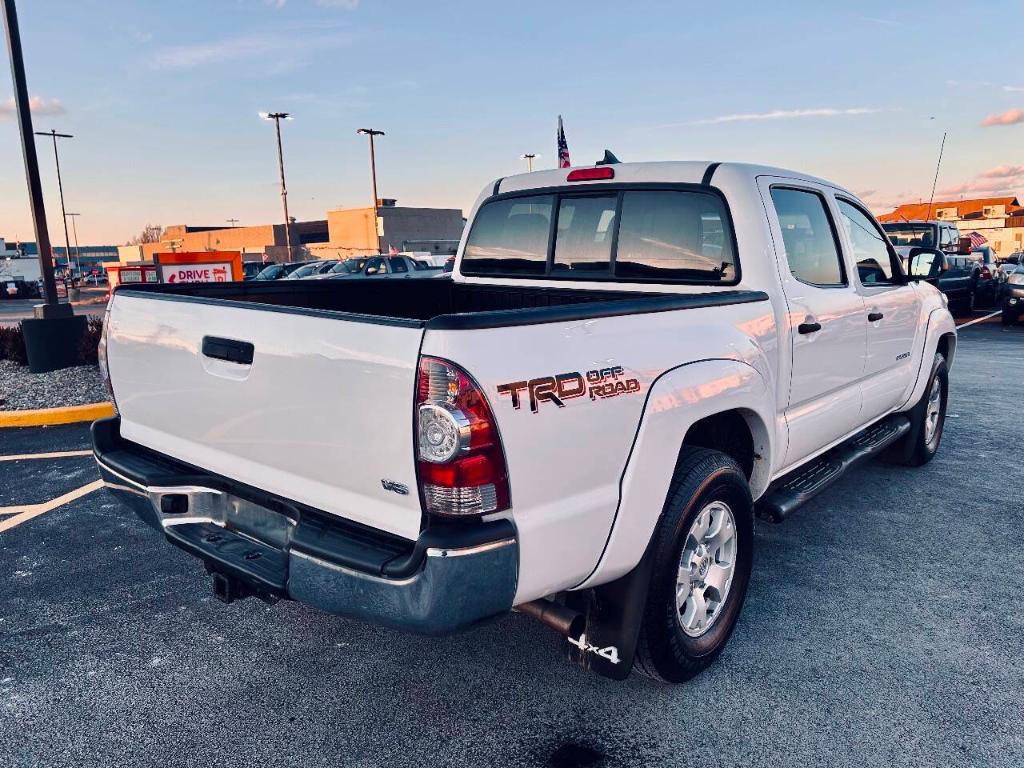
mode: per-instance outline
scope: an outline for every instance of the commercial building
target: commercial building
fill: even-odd
[[[7,266],[11,269],[20,264],[20,271],[36,276],[26,279],[38,279],[38,247],[34,241],[26,241],[6,242],[0,237],[0,259],[11,259]],[[71,266],[77,272],[80,266],[82,274],[86,274],[94,269],[102,271],[102,263],[118,259],[118,247],[111,245],[82,245],[81,247],[71,246]],[[52,246],[55,270],[64,270],[69,266],[65,246]],[[13,261],[17,259],[25,260],[20,262]]]
[[[1016,196],[999,197],[925,203],[905,204],[898,207],[892,212],[879,217],[880,222],[894,222],[932,219],[953,222],[963,237],[977,231],[985,238],[998,257],[1005,257],[1015,252],[1024,250],[1024,209]]]
[[[465,223],[460,209],[401,207],[392,198],[378,201],[376,227],[373,207],[329,210],[325,220],[293,222],[291,226],[291,240],[295,258],[334,258],[378,252],[378,247],[402,251],[417,250],[442,255],[455,253]],[[242,252],[244,261],[286,261],[288,256],[284,224],[225,227],[178,225],[166,227],[158,242],[118,248],[120,263],[151,262],[154,254],[171,251],[191,252],[229,250]]]

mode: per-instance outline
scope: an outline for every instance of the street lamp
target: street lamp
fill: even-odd
[[[72,217],[72,229],[74,236],[76,265],[80,278],[82,274],[81,267],[79,243],[78,244],[76,219],[81,214],[68,212],[64,214],[66,220],[67,217]],[[70,256],[69,254],[68,262],[70,267]]]
[[[384,136],[386,132],[369,128],[358,128],[357,134],[369,136],[369,140],[371,169],[371,177],[373,201],[373,224],[375,236],[377,240],[377,245],[378,253],[382,251],[381,236],[378,230],[378,199],[375,164],[375,153],[374,136]]]
[[[227,223],[233,227],[234,227],[238,224],[239,220],[236,218],[230,218],[226,219]]]
[[[15,99],[23,150],[25,169],[44,290],[44,302],[34,313],[37,318],[54,317],[68,314],[70,307],[59,308],[53,274],[52,253],[49,239],[35,144],[31,138],[33,132],[22,50],[16,10],[14,0],[3,0],[3,13],[10,61],[15,90]]]
[[[520,159],[527,161],[528,167],[528,172],[533,172],[533,163],[534,159],[539,159],[541,156],[535,153],[527,153],[520,156]]]
[[[290,230],[291,229],[287,201],[287,197],[280,127],[280,120],[293,120],[289,113],[283,112],[260,112],[259,116],[265,120],[272,120],[275,124],[281,187],[281,193],[284,212],[286,244],[288,253],[287,261],[292,261],[292,252]]]
[[[66,257],[69,271],[70,270],[71,260],[70,241],[67,224],[63,194],[58,152],[57,143],[57,138],[73,138],[74,135],[58,133],[52,129],[50,131],[44,132],[34,132],[38,136],[47,136],[52,138],[53,144],[57,177],[65,235],[66,247]]]

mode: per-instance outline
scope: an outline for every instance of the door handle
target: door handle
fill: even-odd
[[[868,314],[868,318],[869,322],[875,322],[880,321],[884,317],[883,313],[879,312],[873,312]]]
[[[806,335],[817,332],[821,330],[821,323],[814,321],[816,322],[807,322],[803,323],[798,326],[798,333]]]
[[[253,343],[218,337],[204,336],[202,342],[202,352],[204,356],[244,365],[251,365],[254,357],[254,347]]]

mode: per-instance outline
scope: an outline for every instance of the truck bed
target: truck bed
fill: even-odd
[[[732,290],[684,294],[546,288],[526,286],[501,286],[458,283],[448,278],[411,281],[391,280],[251,281],[247,282],[135,286],[119,289],[120,294],[175,301],[244,305],[255,303],[290,312],[342,317],[346,320],[432,329],[465,329],[541,323],[759,301],[768,298],[761,292]]]

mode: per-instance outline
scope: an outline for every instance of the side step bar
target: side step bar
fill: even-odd
[[[776,480],[757,504],[757,516],[771,522],[780,522],[797,509],[831,485],[853,466],[863,460],[880,453],[910,431],[911,423],[906,415],[895,415],[882,420],[835,447],[813,461]]]

